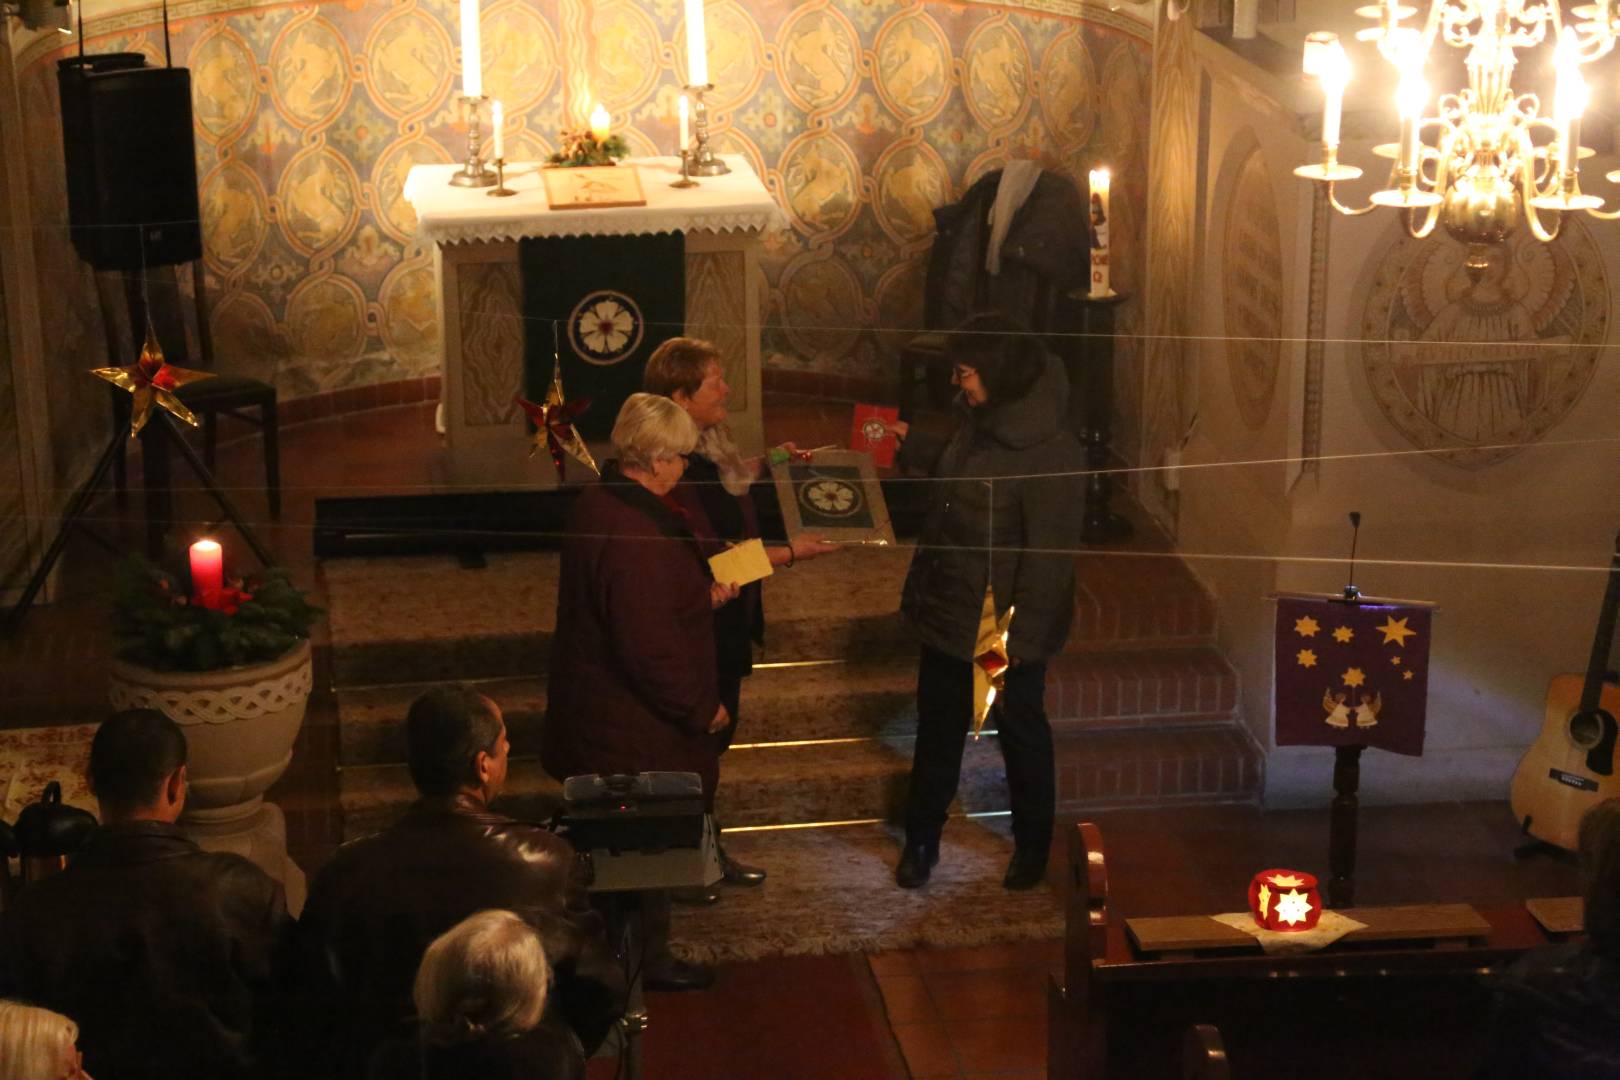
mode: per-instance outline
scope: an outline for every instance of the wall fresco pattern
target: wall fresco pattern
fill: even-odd
[[[1081,19],[1074,4],[1000,7],[852,0],[709,1],[711,120],[720,150],[744,154],[789,214],[792,230],[768,238],[762,262],[769,288],[764,344],[767,366],[889,379],[892,356],[919,319],[933,207],[954,200],[976,177],[1015,156],[1032,156],[1075,177],[1103,163],[1115,168],[1115,287],[1138,294],[1145,206],[1150,48],[1146,26],[1101,8]],[[288,397],[436,372],[439,339],[430,251],[417,244],[401,185],[412,163],[450,161],[462,151],[457,7],[446,0],[243,6],[238,0],[197,0],[172,6],[174,56],[193,70],[199,181],[217,348],[223,368],[270,374]],[[485,90],[508,107],[508,158],[531,159],[551,151],[564,119],[601,97],[636,154],[673,150],[676,88],[684,80],[685,44],[679,0],[492,0],[482,6]],[[66,218],[54,68],[61,51],[25,53],[22,81],[31,139],[42,273],[62,283],[43,319],[49,351],[94,354],[100,331],[86,276],[58,227]],[[125,13],[87,26],[91,51],[138,50],[160,61],[162,41],[155,10]]]

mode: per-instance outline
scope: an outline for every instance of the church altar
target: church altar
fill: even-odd
[[[454,187],[447,182],[459,165],[417,164],[408,175],[403,195],[417,214],[419,239],[434,244],[443,362],[441,414],[446,442],[446,481],[461,487],[553,486],[557,479],[547,454],[528,457],[529,437],[514,396],[524,391],[524,289],[519,266],[519,240],[536,237],[627,236],[680,232],[684,238],[686,335],[712,340],[720,349],[730,390],[731,428],[745,454],[762,449],[759,246],[765,230],[784,227],[788,220],[742,156],[725,155],[730,174],[701,178],[699,186],[678,190],[668,185],[681,174],[678,157],[629,158],[619,165],[638,169],[645,206],[552,210],[548,206],[539,163],[507,165],[505,179],[515,196],[491,197],[488,189]],[[569,480],[586,478],[586,470],[569,460]],[[564,381],[570,399],[590,392]]]

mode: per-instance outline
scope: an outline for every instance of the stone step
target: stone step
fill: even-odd
[[[409,556],[330,560],[322,564],[328,599],[335,685],[343,688],[413,681],[533,676],[543,673],[555,619],[558,555],[548,552],[490,554],[486,568],[469,571],[447,556]],[[763,658],[770,663],[911,657],[917,648],[897,609],[911,548],[887,548],[853,548],[776,573],[763,584],[768,636]],[[1076,620],[1069,649],[1074,652],[1208,643],[1214,631],[1214,604],[1197,580],[1175,558],[1096,551],[1077,557]]]
[[[1155,724],[1187,725],[1228,720],[1237,704],[1236,674],[1215,649],[1204,647],[1067,654],[1054,659],[1048,673],[1047,708],[1057,731]],[[759,743],[910,735],[915,731],[916,660],[908,658],[872,663],[838,663],[758,668],[744,685],[739,743]],[[386,764],[405,760],[403,718],[421,686],[399,686],[338,691],[341,765]],[[546,691],[544,679],[511,679],[479,684],[503,709],[514,754],[538,754]]]
[[[1261,765],[1257,747],[1235,723],[1221,726],[1167,727],[1103,730],[1058,736],[1056,750],[1059,812],[1112,806],[1188,802],[1253,801],[1260,793]],[[799,824],[867,819],[900,820],[913,743],[910,738],[886,738],[849,743],[735,748],[725,756],[716,814],[728,826]],[[375,765],[340,768],[339,787],[345,839],[387,827],[416,796],[404,765]],[[1008,809],[1003,764],[993,736],[967,744],[957,805],[962,813]],[[513,759],[503,806],[516,817],[545,818],[560,804],[560,788],[531,757]]]

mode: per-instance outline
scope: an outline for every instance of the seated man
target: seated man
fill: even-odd
[[[254,1065],[254,1016],[267,1004],[274,959],[291,929],[281,886],[251,862],[234,854],[204,852],[175,827],[187,793],[186,739],[174,721],[154,710],[129,710],[103,721],[92,742],[88,780],[101,805],[103,825],[65,871],[23,889],[0,921],[0,996],[14,996],[65,1014],[79,1024],[85,1070],[94,1075],[123,1078],[230,1077],[247,1074]]]
[[[382,833],[345,844],[314,880],[300,927],[300,969],[308,977],[309,1033],[316,1041],[305,1067],[334,1069],[344,1077],[362,1075],[369,1053],[413,1016],[412,985],[425,949],[434,939],[476,912],[499,908],[515,912],[538,932],[556,978],[546,1011],[573,1027],[588,1053],[599,1045],[624,1008],[626,990],[599,917],[588,907],[571,846],[542,826],[516,821],[487,809],[506,780],[509,746],[500,708],[488,698],[464,687],[440,687],[415,700],[407,716],[410,773],[420,796],[398,823]]]

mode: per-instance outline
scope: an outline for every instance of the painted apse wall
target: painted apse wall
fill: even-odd
[[[769,293],[763,343],[767,369],[804,370],[890,382],[897,348],[919,322],[932,207],[955,200],[977,176],[1015,156],[1034,156],[1074,177],[1101,163],[1115,168],[1115,281],[1134,293],[1141,281],[1150,62],[1149,28],[1129,17],[1061,1],[1002,6],[845,0],[734,2],[708,3],[712,119],[719,149],[745,154],[790,216],[792,229],[767,239],[763,262]],[[414,220],[400,190],[412,163],[451,161],[466,145],[457,117],[457,8],[444,0],[262,5],[196,0],[171,5],[174,58],[193,69],[199,176],[216,345],[224,368],[271,375],[286,397],[437,373],[439,344],[430,253],[412,240]],[[670,152],[675,138],[675,89],[684,79],[684,35],[679,0],[485,0],[482,17],[485,91],[506,103],[510,157],[528,160],[551,152],[560,126],[599,96],[636,154]],[[20,56],[35,203],[42,221],[60,225],[66,215],[54,70],[57,37],[29,44]],[[49,353],[76,356],[95,353],[100,331],[86,276],[58,228],[40,234],[41,274],[54,283],[43,317]],[[136,50],[160,59],[162,43],[155,7],[94,17],[86,27],[91,51]],[[1130,410],[1133,358],[1125,356],[1121,411]]]
[[[1298,79],[1274,79],[1205,38],[1197,50],[1208,93],[1200,203],[1203,207],[1198,279],[1211,285],[1200,308],[1192,406],[1198,418],[1188,462],[1179,496],[1178,539],[1220,599],[1221,643],[1242,673],[1244,710],[1256,739],[1271,748],[1272,590],[1336,591],[1343,585],[1349,510],[1363,513],[1358,582],[1367,594],[1436,600],[1426,751],[1421,759],[1378,753],[1363,759],[1362,791],[1375,802],[1505,797],[1514,766],[1539,729],[1548,678],[1585,667],[1604,585],[1602,571],[1523,569],[1519,565],[1607,567],[1620,517],[1620,361],[1613,347],[1613,284],[1620,279],[1620,233],[1613,224],[1573,220],[1558,243],[1543,246],[1521,233],[1496,272],[1473,284],[1461,270],[1461,247],[1442,235],[1412,242],[1390,214],[1351,219],[1332,214],[1290,169],[1318,152],[1293,108]],[[1320,804],[1332,792],[1330,751],[1273,747],[1266,764],[1268,804]],[[1350,114],[1344,159],[1365,165],[1393,118]],[[1359,205],[1366,192],[1354,187],[1340,198]],[[1614,164],[1601,161],[1586,172],[1598,178]]]

